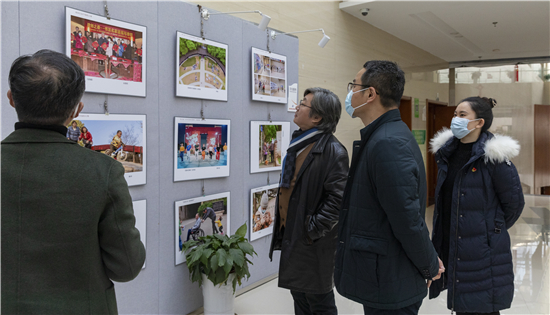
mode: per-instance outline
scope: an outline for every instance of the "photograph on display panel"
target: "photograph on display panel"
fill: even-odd
[[[253,241],[264,236],[272,234],[275,221],[275,217],[276,197],[278,193],[278,184],[255,188],[251,190],[251,195],[250,228],[250,240]]]
[[[146,115],[94,114],[85,114],[81,113],[77,118],[70,123],[68,127],[67,138],[76,142],[83,147],[102,153],[120,162],[125,170],[125,178],[129,186],[146,184]]]
[[[146,237],[146,200],[140,200],[138,201],[133,201],[133,205],[134,215],[136,220],[135,227],[139,230],[140,234],[140,239],[141,241],[144,245],[145,249],[147,249]],[[142,269],[144,269],[146,265],[146,260],[143,265]]]
[[[255,173],[262,172],[277,171],[282,169],[282,163],[289,145],[290,139],[290,122],[251,121],[250,142],[250,172]]]
[[[288,88],[287,85],[287,76],[286,57],[281,55],[255,48],[252,48],[252,100],[287,104],[287,99]]]
[[[209,119],[175,117],[175,128],[173,152],[174,152],[174,181],[179,181],[229,176],[230,148],[230,121]]]
[[[227,63],[228,57],[228,45],[207,40],[177,31],[176,54],[176,96],[205,99],[227,101],[228,67]]]
[[[175,202],[175,264],[177,265],[186,261],[185,253],[183,251],[183,244],[190,240],[197,240],[202,236],[217,234],[225,235],[226,233],[230,233],[230,192],[216,194],[184,200]]]
[[[125,95],[146,97],[146,27],[112,19],[68,7],[65,7],[66,15],[66,29],[65,40],[66,54],[82,68],[86,76],[86,92]]]

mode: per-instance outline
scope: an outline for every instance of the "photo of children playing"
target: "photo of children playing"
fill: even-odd
[[[83,70],[86,76],[125,81],[142,82],[142,76],[143,36],[142,32],[132,30],[113,26],[71,15],[71,24],[68,36],[70,37],[71,49],[71,59],[77,63]]]
[[[143,159],[144,147],[143,142],[144,134],[143,121],[130,121],[126,120],[122,121],[112,120],[73,120],[68,127],[67,138],[86,148],[105,154],[122,163],[126,173],[137,172],[143,171]]]
[[[178,123],[178,144],[175,150],[178,169],[205,167],[226,166],[229,148],[227,138],[227,125],[192,124]]]
[[[274,222],[275,209],[276,203],[276,197],[278,192],[278,188],[274,188],[272,189],[268,189],[253,193],[252,200],[252,222],[253,220],[252,229],[252,236],[254,236],[254,233],[264,230],[272,226]]]
[[[223,235],[228,232],[228,214],[227,197],[222,198],[218,198],[190,204],[180,205],[185,202],[176,202],[176,214],[178,219],[177,232],[179,255],[181,253],[184,243],[190,240],[198,240],[199,237],[207,235],[219,234]]]
[[[178,84],[192,86],[223,90],[226,90],[226,49],[214,45],[210,45],[189,39],[181,37],[179,39],[179,67]]]
[[[264,168],[281,166],[282,161],[281,154],[281,144],[280,146],[282,135],[282,125],[260,125],[259,128],[259,160],[258,158],[260,168]]]

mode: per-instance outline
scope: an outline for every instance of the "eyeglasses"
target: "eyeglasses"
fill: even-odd
[[[302,106],[310,108],[312,108],[312,106],[310,106],[303,104],[302,100],[296,107],[297,110]]]
[[[367,85],[357,84],[350,82],[349,84],[348,82],[347,91],[348,93],[353,90],[353,87],[356,86],[361,86],[365,88],[366,89],[372,87],[372,86]],[[378,91],[376,91],[376,89],[374,90],[377,95],[379,95]]]
[[[367,88],[371,86],[359,84],[357,84],[350,82],[349,82],[347,86],[347,90],[348,94],[352,89],[353,91],[354,86],[358,86],[367,87]]]

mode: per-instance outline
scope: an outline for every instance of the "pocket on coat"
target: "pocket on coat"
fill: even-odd
[[[378,270],[379,268],[378,263],[379,259],[378,255],[386,255],[388,248],[388,242],[385,240],[367,237],[365,236],[356,235],[350,237],[350,254],[353,258],[352,259],[359,280],[368,283],[374,284],[378,287],[379,281]]]
[[[387,255],[388,247],[388,241],[386,240],[359,235],[352,235],[350,238],[350,247],[352,250],[365,251],[381,255]]]

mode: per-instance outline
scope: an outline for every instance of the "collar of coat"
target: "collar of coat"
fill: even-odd
[[[63,143],[79,145],[77,143],[69,140],[66,137],[60,130],[43,129],[31,128],[18,128],[5,138],[2,142],[3,144],[14,143]],[[66,133],[66,127],[65,130]]]
[[[517,140],[505,135],[493,134],[487,131],[481,134],[477,142],[474,146],[473,151],[484,156],[485,163],[490,162],[494,164],[511,161],[510,160],[520,154],[520,145]],[[453,136],[452,130],[443,127],[430,141],[430,151],[434,154],[438,153],[444,155],[454,152],[460,140]]]
[[[371,135],[382,125],[388,122],[393,121],[400,121],[401,119],[399,109],[394,109],[388,111],[380,116],[362,129],[360,130],[361,136],[361,142],[367,142]]]

